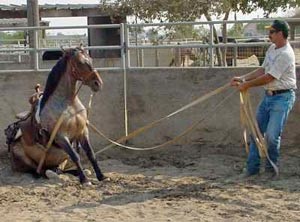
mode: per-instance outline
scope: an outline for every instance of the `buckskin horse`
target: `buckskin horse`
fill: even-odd
[[[79,179],[82,184],[90,183],[83,169],[78,152],[72,144],[78,144],[85,152],[94,169],[97,179],[100,181],[105,178],[100,169],[97,163],[94,152],[90,143],[87,125],[87,111],[77,95],[78,91],[78,80],[82,84],[90,87],[93,92],[99,91],[103,84],[102,80],[98,72],[93,68],[91,59],[81,45],[80,47],[63,50],[64,54],[52,69],[48,76],[44,92],[34,96],[29,100],[32,104],[32,111],[25,117],[9,126],[6,130],[7,142],[11,156],[11,161],[14,165],[13,168],[18,171],[37,171],[37,173],[42,174],[48,169],[59,167],[70,160],[76,168]],[[64,112],[63,118],[52,143],[48,150],[45,150],[45,146],[51,135],[57,126],[57,123],[61,117]],[[41,164],[41,170],[38,169]]]

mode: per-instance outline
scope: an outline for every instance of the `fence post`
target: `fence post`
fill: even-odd
[[[21,63],[21,51],[19,51],[18,54],[18,63]],[[18,48],[22,47],[21,46],[20,40],[16,41],[18,42]]]
[[[213,25],[212,23],[208,24],[210,25],[210,32],[209,45],[210,49],[209,47],[210,53],[210,67],[212,68],[214,65],[214,55],[213,40],[214,37],[213,32]]]
[[[129,41],[128,32],[128,28],[127,23],[122,23],[123,25],[124,31],[123,35],[124,39],[124,43],[122,43],[124,48],[125,58],[125,63],[126,69],[129,69],[130,67],[130,52],[129,47],[128,47],[130,43]]]
[[[28,24],[26,25],[31,26],[38,27],[39,25],[39,11],[38,0],[27,0],[27,16]],[[30,48],[34,48],[34,51],[30,52],[31,60],[30,59],[31,64],[31,68],[33,68],[36,70],[38,70],[38,57],[37,53],[38,43],[38,30],[30,30],[29,33],[29,44]]]
[[[140,49],[140,56],[139,54],[140,58],[140,67],[144,67],[144,49]]]
[[[128,133],[128,118],[127,99],[127,69],[128,65],[126,62],[126,54],[128,54],[127,48],[127,44],[126,43],[128,39],[127,36],[127,27],[123,24],[125,23],[121,23],[120,26],[120,40],[122,48],[121,49],[121,58],[123,74],[123,79],[124,105],[124,118],[125,134],[127,137]]]
[[[233,64],[234,66],[238,66],[237,65],[238,49],[237,44],[236,42],[234,48],[234,53]]]
[[[39,58],[38,51],[37,51],[39,46],[38,45],[38,41],[39,37],[38,32],[39,34],[39,30],[34,30],[35,41],[34,42],[34,54],[33,52],[34,60],[33,58],[34,64],[34,68],[37,72],[39,69]]]
[[[159,52],[157,48],[154,49],[155,53],[155,67],[159,67]]]

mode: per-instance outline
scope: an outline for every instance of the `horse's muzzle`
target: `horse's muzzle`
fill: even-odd
[[[97,92],[102,89],[103,83],[103,82],[99,74],[95,69],[92,74],[93,78],[91,78],[88,84],[92,90],[92,91]]]

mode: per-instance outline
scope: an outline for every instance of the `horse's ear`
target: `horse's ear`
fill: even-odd
[[[84,44],[81,42],[79,48],[81,50],[88,55],[89,55],[89,51],[84,48]]]
[[[61,49],[63,53],[63,57],[68,59],[69,58],[72,56],[72,51],[69,51],[71,50],[67,48],[66,50],[63,46],[60,46]]]
[[[81,43],[80,42],[79,49],[84,50],[83,43]]]

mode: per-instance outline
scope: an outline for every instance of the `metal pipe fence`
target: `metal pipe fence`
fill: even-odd
[[[248,50],[246,56],[248,56],[252,53],[256,55],[259,61],[263,60],[264,55],[264,51],[270,42],[237,42],[219,43],[214,41],[214,25],[253,23],[271,22],[274,19],[265,19],[261,20],[221,21],[199,22],[183,22],[163,23],[141,24],[108,24],[80,26],[50,27],[12,27],[0,28],[0,32],[5,31],[26,31],[33,30],[38,38],[40,30],[73,29],[104,29],[111,28],[120,30],[120,35],[119,44],[113,45],[88,45],[84,47],[91,52],[93,50],[102,50],[106,51],[118,50],[120,54],[118,58],[104,58],[104,60],[109,59],[118,60],[113,65],[103,66],[103,59],[94,58],[94,67],[99,70],[119,70],[123,72],[124,104],[124,115],[125,135],[128,135],[127,91],[127,71],[131,69],[141,69],[148,68],[157,69],[170,68],[171,63],[176,68],[183,68],[182,65],[186,68],[185,61],[195,54],[194,64],[198,62],[197,66],[187,66],[192,68],[211,67],[216,67],[216,57],[222,56],[227,61],[223,64],[217,64],[219,68],[229,65],[237,66],[237,60],[245,57],[242,53],[244,49]],[[0,46],[0,65],[9,65],[6,69],[1,69],[0,73],[8,72],[15,72],[20,73],[40,71],[49,71],[55,63],[47,63],[48,67],[45,68],[40,54],[44,52],[53,52],[62,50],[56,45],[53,47],[43,43],[48,41],[44,41],[41,45],[41,39],[37,38],[39,41],[32,47],[23,46],[14,47],[7,44]],[[136,31],[145,29],[147,31],[151,27],[184,26],[183,25],[201,26],[206,25],[208,32],[206,41],[196,40],[186,38],[180,44],[172,39],[162,41],[150,42],[142,41],[138,37]],[[9,61],[3,61],[3,55],[16,54],[18,58],[17,62],[10,63]],[[300,40],[296,40],[290,41],[296,51],[300,49]],[[19,64],[30,63],[30,55],[35,56],[34,63],[27,67],[22,66],[18,67]],[[300,19],[287,19],[287,21],[300,22]],[[170,63],[165,59],[171,59]],[[161,64],[163,60],[166,60],[164,64]],[[154,60],[151,65],[150,60]],[[70,42],[69,46],[74,43]]]
[[[219,42],[215,42],[214,30],[214,26],[245,24],[256,24],[271,23],[274,19],[262,19],[258,20],[222,21],[190,22],[152,23],[142,24],[108,24],[80,26],[40,27],[1,27],[0,32],[7,31],[26,31],[33,30],[39,38],[38,44],[30,49],[27,45],[23,47],[20,43],[23,40],[18,40],[18,45],[0,44],[0,62],[5,54],[16,54],[18,57],[16,64],[10,71],[27,71],[33,69],[16,69],[18,63],[29,61],[26,57],[30,57],[30,51],[36,58],[36,63],[33,70],[40,71],[49,71],[51,67],[43,67],[44,63],[41,59],[41,53],[48,51],[59,51],[60,47],[45,44],[41,44],[42,40],[39,35],[39,31],[69,29],[120,29],[120,39],[118,45],[87,45],[85,48],[90,51],[95,50],[109,51],[114,50],[119,50],[120,54],[120,58],[114,58],[115,62],[112,66],[105,66],[103,61],[96,62],[95,68],[101,70],[124,70],[132,68],[167,68],[174,64],[174,68],[182,68],[181,62],[185,60],[194,63],[183,67],[208,67],[232,65],[237,66],[237,59],[244,59],[252,54],[256,56],[259,61],[263,60],[264,54],[266,49],[270,43],[266,41],[258,42],[229,42],[225,43]],[[172,39],[159,40],[150,42],[139,38],[137,31],[144,32],[148,31],[153,27],[159,27],[165,29],[177,27],[190,26],[197,27],[199,26],[206,27],[207,32],[206,41],[200,40],[194,40],[190,38],[185,38],[180,44]],[[300,55],[300,42],[297,38],[289,42]],[[216,64],[216,59],[222,56],[226,59],[226,63],[220,64]],[[287,22],[300,22],[300,19],[286,19]],[[73,38],[69,43],[68,47],[77,42]],[[170,63],[163,61],[168,59],[171,61]],[[102,60],[110,60],[110,58],[103,58]],[[182,60],[180,61],[175,61],[171,64],[172,60]],[[265,35],[260,38],[267,39]],[[87,39],[85,39],[84,43],[88,43]],[[6,70],[0,70],[0,72],[6,72]],[[82,37],[77,40],[82,41]]]

